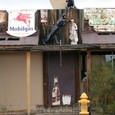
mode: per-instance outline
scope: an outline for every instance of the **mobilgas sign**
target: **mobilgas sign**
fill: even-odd
[[[7,33],[13,36],[20,37],[25,37],[31,35],[36,32],[35,27],[35,14],[36,10],[12,10],[7,12],[9,13],[8,17],[8,29]]]

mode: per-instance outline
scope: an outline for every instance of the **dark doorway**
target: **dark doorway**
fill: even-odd
[[[58,76],[58,82],[60,91],[61,99],[60,97],[61,105],[63,105],[62,100],[62,95],[65,94],[70,94],[71,96],[71,105],[74,105],[76,103],[78,88],[77,88],[79,83],[78,82],[78,69],[79,71],[78,66],[79,66],[78,61],[79,63],[78,53],[74,52],[62,52],[61,58],[60,56],[60,52],[48,52],[44,54],[44,63],[45,61],[44,66],[45,66],[44,69],[45,73],[44,74],[44,81],[46,85],[44,87],[45,90],[44,91],[45,104],[47,103],[48,106],[52,106],[52,90],[54,83],[54,76]],[[47,101],[46,99],[47,97]]]

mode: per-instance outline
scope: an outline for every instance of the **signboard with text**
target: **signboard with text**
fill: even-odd
[[[88,20],[89,22],[89,26],[93,26],[96,31],[105,32],[115,32],[115,9],[113,8],[86,8],[88,9],[84,9],[84,16],[85,20]]]
[[[7,33],[13,36],[20,37],[24,37],[34,34],[36,32],[35,27],[35,14],[36,10],[12,10],[8,11],[8,29]]]

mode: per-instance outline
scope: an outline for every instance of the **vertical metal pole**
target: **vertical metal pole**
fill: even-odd
[[[26,55],[27,53],[26,57],[27,55],[27,60],[26,58],[27,61],[27,65],[26,63],[27,68],[26,66],[27,70],[27,114],[30,115],[30,51],[27,51]]]
[[[91,51],[89,50],[87,50],[87,93],[90,100],[91,94]]]
[[[91,52],[88,48],[87,53],[87,93],[90,100],[91,98]],[[90,107],[90,105],[88,109],[89,109],[89,114],[91,114]]]
[[[60,39],[60,67],[62,67],[62,50],[61,52],[62,48],[61,50],[61,44],[62,44]]]

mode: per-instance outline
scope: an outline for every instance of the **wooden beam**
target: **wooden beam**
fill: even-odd
[[[77,94],[76,97],[77,101],[76,102],[79,100],[80,94],[80,88],[81,78],[81,74],[80,70],[81,72],[80,63],[80,52],[76,53],[76,79],[78,79],[74,82],[76,82],[76,86],[77,92],[76,90]]]
[[[30,115],[30,51],[27,51],[26,54],[26,58],[27,64],[26,62],[27,75],[27,114]]]
[[[87,50],[87,94],[90,100],[91,96],[91,51],[89,50]]]

